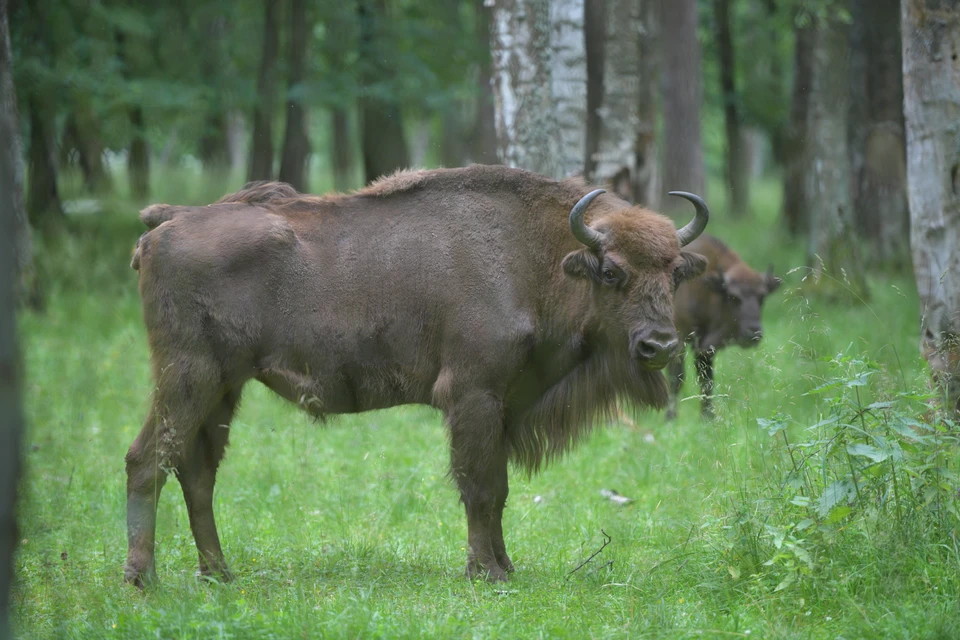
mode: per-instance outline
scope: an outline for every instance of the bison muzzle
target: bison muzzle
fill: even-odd
[[[508,461],[531,472],[561,454],[615,409],[618,395],[640,407],[663,407],[668,394],[662,371],[679,344],[672,319],[675,286],[703,271],[704,257],[680,249],[704,231],[709,210],[697,195],[678,193],[696,206],[696,218],[678,231],[667,218],[571,180],[558,182],[521,170],[477,165],[462,169],[399,172],[352,194],[304,195],[281,183],[255,183],[206,207],[152,205],[140,214],[148,229],[137,242],[132,265],[137,270],[155,382],[152,407],[126,457],[128,553],[125,578],[140,586],[155,577],[154,542],[158,494],[172,471],[182,487],[202,574],[229,578],[211,508],[216,474],[227,444],[230,423],[245,384],[253,378],[318,417],[420,403],[441,409],[450,432],[450,471],[465,507],[468,529],[467,575],[502,581],[513,568],[504,543],[501,520],[508,493]]]

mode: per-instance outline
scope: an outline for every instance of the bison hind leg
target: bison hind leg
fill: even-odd
[[[204,359],[191,358],[157,370],[157,386],[150,411],[140,432],[126,454],[128,558],[124,569],[125,580],[141,588],[155,578],[155,538],[157,503],[168,473],[180,470],[201,426],[221,400],[223,393],[219,369],[211,362]]]

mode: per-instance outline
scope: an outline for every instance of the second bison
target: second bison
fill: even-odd
[[[703,275],[680,285],[675,296],[675,324],[680,338],[692,347],[701,395],[701,415],[712,419],[713,360],[717,351],[731,344],[749,348],[758,345],[762,337],[761,312],[765,298],[779,287],[782,281],[772,273],[772,267],[765,273],[756,272],[736,253],[715,237],[704,234],[688,246],[688,250],[706,257],[708,263]],[[675,418],[677,411],[677,396],[683,384],[685,348],[681,348],[669,366],[670,396],[667,412],[667,419]]]

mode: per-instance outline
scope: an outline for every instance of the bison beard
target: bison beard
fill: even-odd
[[[156,386],[150,413],[126,455],[128,552],[124,578],[141,587],[155,576],[154,542],[157,499],[170,471],[181,484],[202,574],[230,578],[213,516],[213,489],[243,385],[254,378],[317,417],[416,403],[432,405],[444,412],[450,433],[451,471],[465,506],[468,528],[467,575],[502,581],[513,568],[505,547],[501,523],[508,492],[508,460],[532,473],[577,443],[595,424],[612,416],[619,396],[639,408],[664,406],[668,395],[661,369],[677,344],[672,305],[674,283],[701,273],[705,259],[680,249],[703,231],[709,213],[699,197],[681,193],[698,209],[694,220],[678,231],[667,218],[589,189],[579,180],[556,182],[520,170],[476,165],[465,169],[401,172],[351,195],[303,196],[286,184],[256,183],[207,207],[152,206],[140,213],[149,230],[137,241],[131,265],[137,270]],[[583,219],[589,205],[592,223]]]

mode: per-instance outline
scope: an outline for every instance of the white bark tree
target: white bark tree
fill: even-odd
[[[582,171],[584,155],[584,127],[586,103],[586,63],[583,30],[584,3],[571,0],[493,0],[493,14],[491,51],[499,160],[510,166],[523,168],[555,178],[563,178]]]
[[[908,192],[911,226],[911,249],[915,275],[922,305],[922,329],[921,350],[930,365],[934,379],[940,386],[947,407],[960,411],[960,249],[960,140],[957,133],[960,122],[960,7],[957,2],[923,0],[902,0],[901,7],[905,114],[907,147]]]

